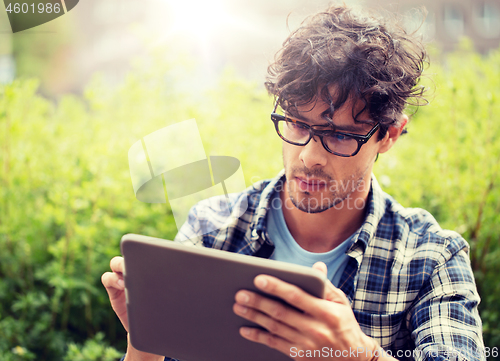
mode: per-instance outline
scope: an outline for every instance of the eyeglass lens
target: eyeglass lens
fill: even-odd
[[[286,140],[293,143],[297,143],[297,145],[305,145],[309,140],[311,136],[311,130],[306,126],[290,121],[280,120],[278,123],[279,132]],[[323,135],[323,141],[327,148],[332,152],[340,153],[346,155],[350,155],[356,151],[358,147],[358,142],[353,138],[342,134],[334,133],[328,133],[325,131]]]

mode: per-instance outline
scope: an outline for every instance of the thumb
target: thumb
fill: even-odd
[[[327,267],[325,263],[321,262],[317,262],[311,267],[314,269],[318,270],[324,274],[326,277],[327,275]]]
[[[324,298],[327,300],[347,305],[351,305],[343,292],[339,289],[334,286],[328,278],[325,283],[325,294]],[[327,276],[327,267],[325,263],[321,262],[316,262],[311,268],[318,270]]]

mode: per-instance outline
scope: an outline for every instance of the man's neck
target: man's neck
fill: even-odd
[[[302,211],[295,207],[290,199],[285,186],[280,195],[282,201],[284,218],[288,228],[295,241],[304,249],[308,251],[317,253],[330,251],[339,245],[353,234],[362,224],[365,218],[365,206],[367,203],[369,188],[365,191],[351,194],[349,198],[329,209],[319,213],[309,213]],[[354,205],[365,205],[362,207],[357,207]]]

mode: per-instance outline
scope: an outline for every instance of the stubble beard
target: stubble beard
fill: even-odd
[[[366,171],[354,174],[348,179],[340,182],[336,180],[321,170],[312,170],[305,168],[295,168],[291,170],[290,179],[287,178],[286,188],[289,198],[294,206],[298,209],[306,213],[313,214],[323,212],[334,207],[340,209],[337,206],[350,198],[352,194],[363,186]],[[314,177],[326,181],[326,189],[323,191],[317,191],[315,196],[312,192],[298,190],[296,175]],[[292,189],[290,180],[295,180],[293,183],[296,189]],[[296,198],[302,194],[302,200]]]

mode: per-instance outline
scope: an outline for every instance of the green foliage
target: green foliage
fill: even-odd
[[[256,173],[255,159],[249,149],[267,121],[267,95],[255,85],[236,80],[229,74],[223,79],[221,86],[208,95],[186,96],[186,87],[180,80],[189,69],[189,63],[177,61],[137,65],[137,70],[129,75],[123,85],[115,89],[107,88],[97,75],[87,89],[84,97],[66,96],[55,104],[37,94],[38,82],[34,80],[18,80],[0,89],[0,286],[0,360],[31,360],[34,355],[50,360],[60,360],[71,355],[87,359],[108,359],[113,356],[97,332],[102,331],[113,346],[124,352],[126,336],[121,325],[111,309],[107,295],[100,281],[101,274],[109,269],[109,260],[119,253],[119,240],[123,234],[131,232],[172,239],[177,231],[170,209],[165,204],[146,204],[135,200],[128,164],[128,148],[145,135],[176,122],[196,117],[207,153],[235,156]],[[233,140],[243,128],[249,137],[234,147]],[[253,131],[251,123],[256,117],[261,119]],[[89,339],[93,340],[82,347],[78,346]],[[275,146],[279,148],[279,141],[273,138]],[[278,148],[275,160],[280,160]]]
[[[102,332],[98,332],[95,337],[86,341],[83,347],[79,347],[78,345],[73,343],[69,345],[68,351],[65,357],[64,356],[64,361],[113,361],[122,356],[123,355],[114,349],[104,344],[104,335]]]
[[[273,176],[281,169],[281,142],[274,132],[269,116],[273,102],[260,86],[238,79],[229,70],[210,91],[198,91],[196,84],[186,84],[185,79],[191,68],[187,59],[167,61],[159,55],[157,60],[139,64],[119,88],[108,88],[95,76],[82,97],[66,96],[55,104],[37,94],[38,83],[34,80],[18,80],[0,89],[0,250],[0,359],[9,361],[42,359],[53,360],[112,360],[125,350],[125,333],[110,307],[106,293],[100,282],[100,275],[109,269],[109,259],[119,253],[119,240],[124,233],[131,232],[172,239],[177,231],[170,209],[165,204],[144,204],[135,199],[128,169],[128,148],[138,140],[154,131],[179,121],[196,117],[207,155],[232,155],[240,160],[247,184]],[[483,59],[468,51],[449,57],[444,67],[432,66],[437,95],[429,106],[418,111],[409,127],[409,134],[403,137],[389,153],[381,155],[375,170],[381,185],[403,205],[428,209],[444,227],[460,231],[471,244],[471,261],[482,298],[481,309],[486,344],[493,347],[500,345],[500,331],[497,326],[500,316],[500,289],[494,275],[500,271],[500,202],[499,168],[500,150],[500,52]]]
[[[115,115],[106,119],[102,116],[107,111],[88,111],[93,102],[66,96],[57,106],[36,95],[37,81],[16,81],[2,90],[0,106],[1,147],[0,236],[0,353],[10,353],[11,349],[19,345],[36,354],[51,360],[60,360],[69,342],[81,342],[102,329],[112,341],[125,340],[125,334],[109,306],[109,302],[100,281],[100,276],[108,267],[110,258],[119,253],[119,239],[124,233],[133,232],[173,238],[176,232],[175,225],[166,208],[159,205],[144,204],[135,200],[128,170],[127,151],[132,142],[118,129],[122,126]],[[120,348],[124,350],[123,341]]]

